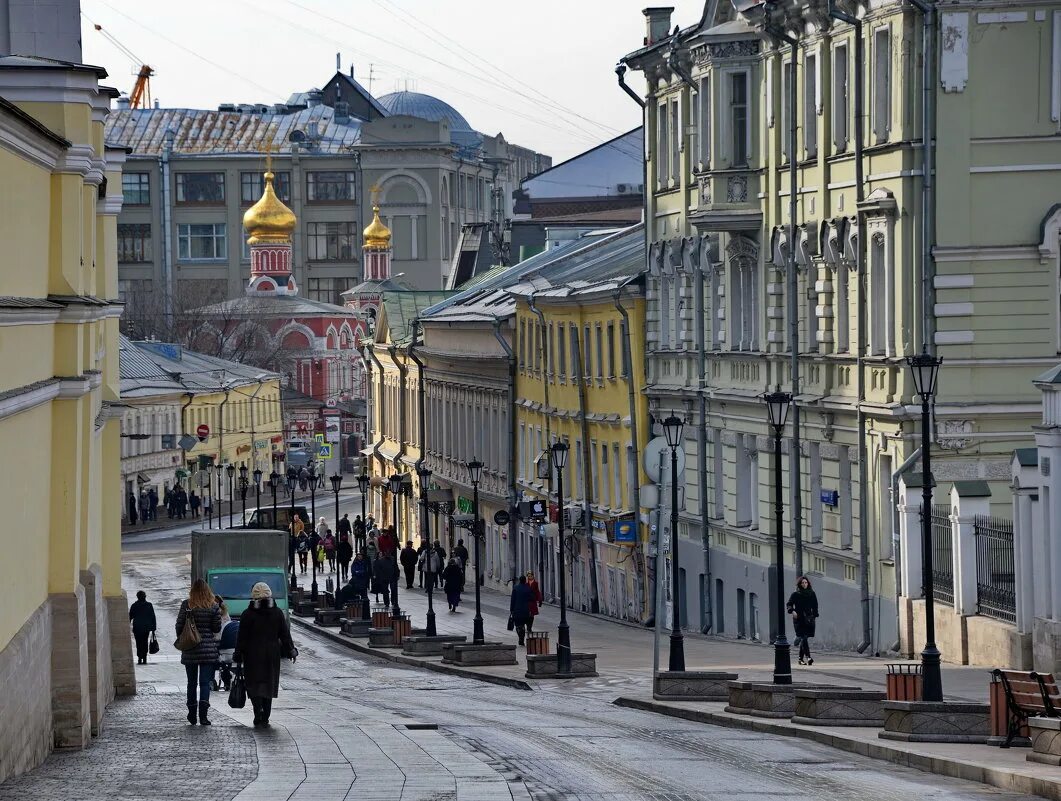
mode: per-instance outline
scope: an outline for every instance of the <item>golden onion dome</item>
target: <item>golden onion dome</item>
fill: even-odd
[[[244,213],[243,225],[248,234],[248,244],[289,242],[297,223],[296,215],[276,195],[273,186],[274,173],[270,171],[264,173],[265,185],[261,198]]]
[[[382,222],[379,216],[379,208],[376,204],[373,208],[374,215],[370,224],[364,229],[363,234],[364,241],[363,250],[375,249],[380,250],[385,249],[389,249],[392,236],[390,229]]]

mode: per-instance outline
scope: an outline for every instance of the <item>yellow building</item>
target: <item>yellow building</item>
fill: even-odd
[[[550,502],[550,523],[524,518],[520,536],[531,541],[531,568],[539,573],[544,593],[554,598],[558,593],[556,516],[563,512],[567,531],[572,537],[569,596],[575,608],[641,621],[650,609],[649,575],[646,562],[647,526],[635,526],[630,541],[622,542],[642,507],[640,488],[646,483],[639,448],[647,433],[647,403],[644,394],[644,227],[639,225],[618,232],[596,234],[567,245],[561,256],[508,290],[516,299],[516,477],[524,501],[540,499]],[[556,506],[556,487],[541,454],[558,440],[569,445],[562,512]]]
[[[121,408],[119,402],[116,218],[121,206],[121,167],[125,151],[105,147],[103,133],[109,102],[118,92],[99,85],[104,70],[78,64],[80,49],[68,41],[60,56],[70,61],[0,55],[0,231],[6,254],[0,305],[0,443],[13,462],[0,488],[0,502],[5,510],[4,557],[0,564],[4,601],[0,608],[0,668],[4,701],[0,706],[0,780],[33,767],[54,747],[83,748],[101,729],[104,709],[116,694],[135,693],[126,598],[121,586],[119,453]],[[13,36],[33,54],[33,38],[17,32]],[[69,22],[71,31],[80,28],[75,9]]]

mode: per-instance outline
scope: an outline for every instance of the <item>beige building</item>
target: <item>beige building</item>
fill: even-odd
[[[674,35],[668,9],[646,9],[647,44],[624,59],[647,77],[646,113],[651,241],[648,322],[650,405],[656,420],[674,411],[687,419],[686,505],[680,523],[682,562],[692,564],[685,593],[700,600],[700,628],[738,637],[768,638],[768,590],[773,561],[771,438],[761,394],[777,385],[796,394],[799,426],[787,429],[784,467],[786,586],[794,583],[793,565],[811,577],[824,609],[818,637],[833,645],[887,651],[897,640],[898,606],[916,615],[917,605],[896,599],[920,595],[919,576],[897,577],[897,527],[892,487],[900,471],[918,471],[919,407],[902,360],[927,345],[944,359],[935,411],[934,475],[944,505],[952,481],[986,480],[995,514],[1008,509],[1011,452],[1031,441],[1029,427],[1039,409],[1030,380],[1054,361],[1058,350],[1058,142],[1061,21],[1055,7],[1005,2],[988,8],[947,7],[930,28],[916,7],[889,2],[855,9],[857,26],[804,3],[710,5],[715,14]],[[935,159],[934,183],[923,182],[925,158]],[[862,36],[864,59],[855,61],[855,31]],[[855,107],[857,83],[864,86],[862,115]],[[923,75],[928,75],[928,116],[924,112]]]

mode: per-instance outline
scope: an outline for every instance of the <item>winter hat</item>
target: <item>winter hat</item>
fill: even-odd
[[[272,597],[272,591],[269,585],[264,582],[258,582],[252,587],[251,596],[253,600],[259,600]]]

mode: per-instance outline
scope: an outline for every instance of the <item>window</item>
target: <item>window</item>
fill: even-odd
[[[252,204],[261,198],[264,188],[264,178],[262,173],[256,172],[242,172],[240,176],[241,188],[241,203]],[[286,203],[290,203],[290,187],[291,173],[285,172],[275,172],[273,184],[274,189],[279,199]]]
[[[885,242],[883,235],[877,234],[870,241],[869,265],[870,287],[870,354],[875,355],[887,355],[888,323],[886,309],[889,301],[885,296],[888,284]]]
[[[355,173],[343,171],[317,171],[307,173],[307,201],[314,202],[350,201],[355,200]]]
[[[629,335],[627,330],[626,321],[620,322],[620,339],[621,361],[621,375],[624,379],[630,376],[630,365],[628,357],[628,351]]]
[[[241,240],[241,261],[248,262],[251,260],[251,247],[248,241],[249,237],[249,234],[245,228],[241,228],[242,233]]]
[[[150,175],[146,173],[123,173],[122,178],[123,201],[124,205],[150,205]]]
[[[223,203],[225,199],[225,174],[221,172],[204,172],[200,173],[180,173],[176,174],[177,184],[177,203]]]
[[[608,465],[609,455],[609,448],[607,443],[600,443],[600,459],[599,482],[595,480],[595,484],[599,484],[600,489],[599,504],[604,507],[609,507],[613,505],[610,498],[610,489]],[[617,508],[618,506],[618,498],[613,506]]]
[[[566,325],[562,323],[558,326],[557,339],[557,343],[558,349],[556,354],[558,358],[558,374],[561,379],[566,378],[567,366],[567,353],[566,330]]]
[[[874,34],[873,101],[873,126],[875,138],[878,143],[887,141],[891,125],[891,65],[890,30],[886,27],[877,30]]]
[[[526,365],[526,324],[525,320],[520,320],[518,336],[518,360],[520,369],[525,371]]]
[[[307,226],[308,260],[313,261],[348,261],[354,259],[356,239],[355,229],[352,223],[344,222],[309,222]]]
[[[790,96],[790,88],[792,84],[792,61],[782,63],[780,102],[780,123],[779,130],[780,148],[783,160],[787,160],[790,156],[789,149],[791,133],[789,120]]]
[[[353,276],[336,278],[311,278],[307,280],[307,297],[313,300],[342,306],[344,301],[341,293],[355,285],[358,280]]]
[[[597,367],[597,378],[599,381],[603,380],[604,372],[604,361],[603,332],[602,327],[598,324],[595,329],[596,337]]]
[[[178,224],[178,258],[187,261],[196,261],[219,260],[226,258],[226,223],[215,223],[211,224]]]
[[[711,132],[711,112],[712,108],[710,76],[701,79],[698,94],[698,137],[699,159],[701,168],[706,169],[710,166]]]
[[[669,122],[668,105],[664,103],[657,107],[657,125],[656,172],[657,184],[659,188],[666,188],[670,174],[669,155]]]
[[[615,368],[615,327],[613,322],[607,323],[607,340],[608,376],[610,379],[614,379],[616,375]]]
[[[750,127],[748,103],[748,73],[741,72],[730,75],[730,115],[732,155],[731,166],[742,166],[747,165],[749,159],[750,141]]]
[[[118,261],[122,263],[142,263],[151,261],[152,257],[151,238],[151,224],[118,224],[117,229],[117,239]]]
[[[670,177],[672,185],[676,185],[679,181],[678,173],[680,162],[680,143],[682,139],[682,131],[680,105],[680,100],[676,96],[670,104]]]
[[[832,118],[833,140],[836,151],[841,152],[846,150],[848,139],[848,121],[850,116],[849,97],[849,70],[847,45],[840,45],[835,48],[833,53],[832,90]]]
[[[613,507],[621,509],[625,507],[622,491],[620,452],[620,446],[617,442],[612,444],[613,489]]]
[[[804,140],[804,150],[807,158],[814,158],[817,154],[817,56],[813,54],[806,54],[803,76],[804,80],[804,112],[803,116]]]
[[[592,374],[592,344],[590,328],[587,324],[583,331],[583,350],[582,359],[583,371],[582,375],[583,379],[588,379]]]
[[[555,359],[555,327],[554,323],[550,322],[548,328],[548,346],[546,355],[547,361],[546,370],[551,377],[555,372],[556,368]]]
[[[161,434],[161,450],[170,450],[177,449],[176,434]]]
[[[570,330],[570,349],[572,373],[572,379],[580,378],[580,362],[579,357],[580,353],[579,340],[579,333],[577,325],[571,325]]]

